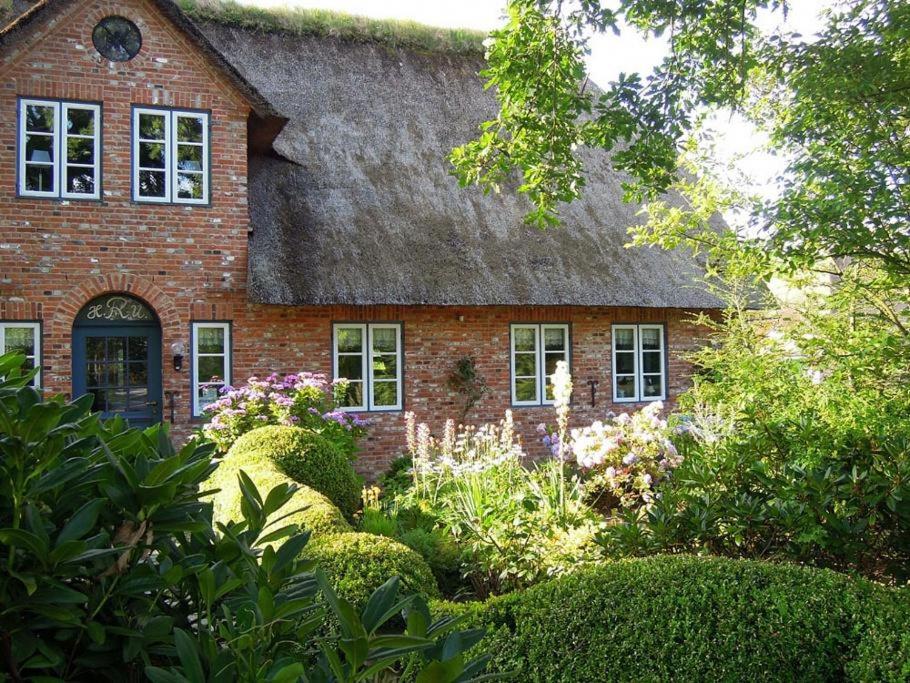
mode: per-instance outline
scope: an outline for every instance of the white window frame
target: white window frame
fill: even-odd
[[[333,379],[339,379],[339,355],[361,355],[361,372],[364,398],[362,404],[355,406],[345,406],[338,408],[344,411],[377,412],[395,412],[403,409],[403,360],[402,323],[333,323],[332,348]],[[394,381],[396,388],[396,404],[378,406],[374,403],[373,388],[375,381],[391,383],[393,380],[374,380],[374,354],[373,333],[379,329],[391,329],[395,331],[396,341],[396,377]],[[361,354],[350,352],[338,353],[338,332],[342,329],[357,329],[361,331],[363,347]]]
[[[37,98],[19,98],[19,122],[17,160],[18,158],[18,195],[22,197],[32,197],[61,199],[94,200],[100,199],[102,178],[101,153],[102,105],[83,102],[52,100]],[[54,125],[52,134],[30,133],[34,135],[46,135],[53,138],[53,157],[50,165],[55,181],[55,189],[51,191],[26,190],[26,141],[28,134],[26,120],[27,106],[51,107],[54,111]],[[65,152],[67,138],[80,136],[68,134],[63,125],[70,110],[84,110],[93,112],[94,116],[93,154],[94,160],[93,165],[77,164],[67,164]],[[66,171],[69,166],[81,168],[91,168],[94,173],[94,193],[67,192],[66,187]]]
[[[41,386],[41,360],[42,348],[41,323],[33,321],[0,321],[0,356],[6,352],[6,330],[12,328],[24,328],[33,330],[34,340],[34,354],[26,357],[32,359],[35,367],[39,369],[34,379],[34,384],[37,388]]]
[[[563,332],[565,347],[564,354],[571,370],[571,346],[570,325],[562,323],[512,323],[510,327],[510,390],[511,402],[513,406],[543,406],[554,405],[554,400],[546,398],[546,388],[548,380],[546,376],[546,350],[544,349],[545,333],[547,329],[558,329]],[[534,399],[521,401],[517,399],[516,384],[516,348],[515,344],[516,336],[515,332],[520,329],[530,329],[534,331],[535,339],[535,358],[536,390]],[[519,352],[526,354],[531,352]]]
[[[231,322],[194,321],[191,326],[191,352],[192,356],[191,367],[192,413],[193,417],[204,417],[203,407],[199,402],[199,387],[212,385],[208,382],[200,383],[198,373],[200,356],[205,357],[224,357],[225,375],[223,385],[230,386],[232,373],[232,349]],[[224,333],[224,352],[218,354],[206,353],[200,354],[198,350],[199,329],[221,329]]]
[[[132,117],[132,200],[138,203],[157,203],[199,205],[209,205],[210,193],[210,114],[206,111],[171,109],[166,108],[134,106]],[[147,197],[140,194],[139,174],[140,170],[140,157],[139,153],[140,137],[139,117],[143,114],[165,117],[164,137],[163,141],[144,140],[148,142],[163,142],[167,157],[164,165],[165,183],[165,192],[163,197]],[[178,159],[177,120],[182,117],[202,120],[202,143],[179,143],[202,147],[202,197],[198,199],[179,197],[178,170]],[[144,169],[158,171],[162,169]]]
[[[612,324],[611,341],[611,370],[613,402],[618,403],[633,403],[661,401],[666,399],[668,378],[667,372],[666,327],[663,323],[648,323],[644,324]],[[644,385],[644,377],[657,375],[659,373],[644,373],[642,358],[643,351],[640,331],[647,329],[654,329],[659,331],[660,349],[659,348],[660,359],[661,395],[645,396],[642,393]],[[617,361],[616,334],[618,330],[633,330],[633,373],[617,373]],[[635,381],[635,392],[633,397],[618,397],[617,376],[633,376]]]

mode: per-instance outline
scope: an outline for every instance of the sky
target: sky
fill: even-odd
[[[502,16],[505,3],[498,0],[239,0],[244,3],[265,6],[291,6],[330,9],[369,17],[409,19],[432,26],[470,28],[487,31],[503,23]],[[783,168],[784,160],[769,154],[761,148],[767,140],[749,124],[736,116],[718,115],[710,123],[719,136],[715,153],[721,156],[720,161],[734,164],[738,172],[750,180],[751,190],[766,196],[773,195],[773,180]],[[666,50],[665,42],[657,39],[646,40],[631,32],[625,31],[618,37],[612,34],[595,35],[590,42],[591,53],[587,61],[590,76],[595,83],[607,83],[621,72],[635,72],[646,73],[661,60]],[[759,24],[764,30],[793,30],[809,38],[820,26],[819,13],[833,4],[834,0],[791,0],[786,21],[780,13],[768,13],[760,17]]]

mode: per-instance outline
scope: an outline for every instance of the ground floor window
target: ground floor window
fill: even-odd
[[[25,356],[26,360],[23,369],[30,369],[41,366],[41,324],[37,322],[16,322],[0,322],[0,355],[7,353],[16,353]],[[40,371],[31,382],[36,386],[40,386]]]
[[[192,389],[193,401],[192,408],[194,416],[201,416],[206,406],[217,400],[223,387],[231,383],[231,324],[227,322],[193,322],[192,327]]]
[[[666,396],[665,326],[661,324],[618,324],[612,326],[612,355],[613,401],[618,402],[629,402],[663,400]]]
[[[553,405],[553,392],[550,378],[555,371],[557,362],[561,360],[570,361],[569,325],[565,324],[530,324],[519,323],[511,325],[511,398],[513,405]]]
[[[346,380],[348,384],[342,403],[343,408],[351,410],[371,411],[402,410],[402,325],[397,323],[338,323],[333,326],[333,378]]]

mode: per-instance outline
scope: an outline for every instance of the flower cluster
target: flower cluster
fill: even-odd
[[[204,411],[212,418],[203,428],[203,435],[216,444],[220,451],[225,451],[243,434],[263,425],[276,425],[301,426],[322,433],[350,453],[354,450],[356,439],[364,434],[367,423],[357,415],[339,410],[338,403],[344,392],[343,382],[328,382],[324,374],[300,373],[282,376],[272,374],[264,378],[250,377],[245,385],[238,388],[224,387],[221,397],[207,406]]]
[[[578,465],[589,474],[589,484],[611,496],[619,507],[628,508],[651,504],[657,495],[656,488],[683,460],[669,438],[670,431],[665,420],[660,418],[662,402],[654,402],[632,415],[624,414],[594,423],[587,427],[571,430],[572,451]]]

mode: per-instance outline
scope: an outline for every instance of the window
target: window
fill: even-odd
[[[26,361],[22,369],[29,369],[40,366],[41,325],[37,322],[0,322],[0,355],[7,353],[16,353],[26,356]],[[36,386],[40,386],[40,370],[32,382]]]
[[[513,405],[553,405],[553,394],[550,378],[555,371],[557,362],[561,360],[569,362],[569,326],[564,324],[512,324],[511,329],[511,373],[512,379],[511,396]]]
[[[231,325],[227,322],[193,322],[192,327],[192,383],[193,401],[192,410],[194,416],[201,416],[206,406],[218,399],[221,389],[231,383]]]
[[[375,411],[388,410],[400,410],[402,406],[402,326],[398,324],[381,323],[367,324],[363,323],[353,324],[344,323],[333,325],[333,376],[337,379],[346,379],[349,384],[341,406],[346,409]]]
[[[209,198],[208,143],[209,115],[203,112],[175,111],[162,109],[135,107],[133,111],[133,200],[141,202],[167,202],[191,204],[206,204]]]
[[[19,121],[18,188],[20,196],[72,199],[98,199],[100,195],[100,131],[101,107],[96,104],[30,99],[20,99]]]
[[[627,402],[661,400],[665,398],[666,371],[665,367],[664,326],[660,324],[642,324],[640,325],[614,325],[612,329],[613,366],[613,398],[615,402]]]

